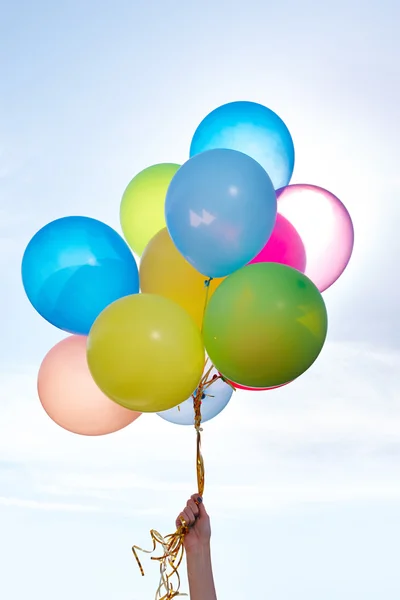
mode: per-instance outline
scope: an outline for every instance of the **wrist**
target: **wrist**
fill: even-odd
[[[215,586],[213,576],[210,542],[198,544],[187,551],[187,570],[190,592],[190,597],[193,600],[216,600]]]
[[[186,555],[189,557],[194,557],[197,559],[205,558],[203,559],[210,559],[211,553],[211,548],[210,541],[205,541],[207,542],[202,542],[195,545],[191,547],[186,550]]]

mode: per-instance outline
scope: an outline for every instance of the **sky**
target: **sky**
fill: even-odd
[[[36,374],[46,352],[64,336],[33,311],[21,287],[20,264],[25,245],[36,231],[54,218],[78,213],[98,218],[118,229],[119,200],[130,179],[143,168],[159,162],[185,162],[195,128],[208,112],[227,101],[250,100],[265,104],[282,116],[293,136],[297,160],[292,182],[318,184],[340,197],[352,215],[356,237],[353,259],[340,280],[324,294],[330,322],[327,344],[315,365],[294,384],[270,393],[237,393],[222,414],[204,426],[203,443],[206,472],[205,502],[211,516],[213,561],[218,598],[254,597],[277,600],[370,600],[399,597],[398,542],[400,535],[400,341],[398,311],[400,297],[396,258],[400,255],[399,165],[398,126],[400,117],[399,40],[397,29],[400,9],[395,0],[372,3],[350,0],[265,3],[260,0],[140,1],[71,0],[65,3],[0,0],[0,312],[1,318],[0,381],[0,596],[12,600],[33,596],[43,599],[143,600],[154,597],[158,581],[157,566],[144,557],[145,578],[141,577],[131,552],[132,544],[150,547],[149,529],[173,532],[175,518],[195,488],[195,435],[191,429],[172,425],[153,415],[145,415],[121,432],[95,439],[72,435],[55,425],[42,410],[36,392]]]

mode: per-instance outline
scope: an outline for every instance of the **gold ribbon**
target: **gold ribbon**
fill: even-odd
[[[169,600],[179,596],[187,596],[187,594],[183,594],[179,592],[180,584],[180,578],[178,570],[183,558],[184,551],[183,540],[187,530],[186,525],[183,525],[173,534],[168,535],[164,537],[154,529],[149,532],[153,542],[153,546],[152,550],[145,550],[137,546],[133,546],[132,550],[142,575],[144,577],[144,572],[136,551],[140,551],[151,555],[156,550],[158,543],[163,549],[163,555],[160,557],[151,557],[152,560],[160,561],[160,579],[155,598],[157,600]],[[175,591],[170,580],[175,576],[177,580],[177,588]],[[171,573],[167,572],[169,566]]]
[[[179,592],[180,586],[180,578],[178,570],[183,558],[184,552],[184,538],[188,530],[186,523],[182,522],[182,525],[175,532],[164,537],[157,531],[153,529],[149,532],[153,543],[153,548],[150,550],[145,550],[135,545],[131,548],[134,555],[141,573],[144,577],[144,571],[138,556],[137,551],[148,554],[152,554],[156,549],[159,544],[163,548],[163,554],[159,557],[151,557],[152,560],[157,560],[160,564],[160,581],[156,593],[155,600],[171,600],[178,596],[188,596]],[[201,450],[201,406],[204,390],[216,380],[216,377],[209,379],[212,368],[212,364],[205,372],[196,391],[192,396],[194,405],[195,419],[195,426],[197,437],[196,466],[198,489],[198,493],[202,497],[204,492],[205,476],[204,462]],[[176,589],[171,581],[174,577],[176,580]]]

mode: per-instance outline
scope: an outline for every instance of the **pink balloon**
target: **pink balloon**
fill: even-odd
[[[73,335],[63,340],[52,348],[45,357],[41,365],[38,376],[38,392],[40,400],[45,411],[52,420],[63,428],[73,433],[90,436],[96,436],[115,432],[125,427],[137,419],[141,413],[131,411],[116,404],[102,393],[93,380],[87,364],[86,351],[86,337]]]
[[[345,269],[350,259],[354,243],[354,230],[351,218],[346,208],[338,198],[326,190],[317,186],[302,184],[293,184],[277,191],[278,205],[278,213],[287,219],[299,234],[304,245],[306,256],[305,274],[311,279],[321,292],[327,289],[338,279]]]
[[[300,271],[304,273],[306,265],[306,254],[303,242],[297,231],[286,218],[278,214],[273,232],[267,243],[262,250],[249,264],[264,262],[274,262],[284,264]]]

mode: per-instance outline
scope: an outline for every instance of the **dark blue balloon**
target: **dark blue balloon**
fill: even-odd
[[[60,329],[76,334],[87,335],[95,319],[107,306],[119,298],[139,292],[139,276],[136,262],[128,246],[116,231],[101,221],[86,217],[71,216],[59,219],[49,223],[37,232],[30,241],[25,251],[22,262],[22,278],[25,291],[32,305],[42,317]]]
[[[232,149],[246,154],[256,160],[263,167],[270,177],[275,189],[287,186],[291,178],[294,168],[294,147],[291,135],[286,125],[276,113],[261,104],[245,101],[237,101],[220,106],[207,115],[199,125],[196,130],[191,143],[190,157],[205,151],[218,148]]]

